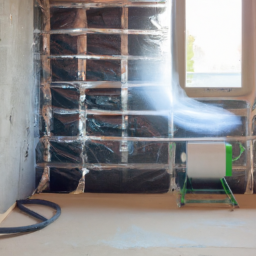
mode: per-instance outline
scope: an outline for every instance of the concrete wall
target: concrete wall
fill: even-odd
[[[33,78],[33,0],[0,0],[0,213],[6,211],[16,200],[30,195],[34,188],[34,111],[35,93]]]

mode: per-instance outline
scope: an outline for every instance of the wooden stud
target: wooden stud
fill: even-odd
[[[128,80],[128,60],[121,60],[121,80],[122,86],[121,93],[122,107],[122,111],[127,111],[128,107],[128,90],[127,86]],[[123,163],[127,163],[128,161],[128,143],[126,140],[122,140],[121,143],[120,148],[121,146],[120,150],[122,153],[121,158],[121,162]],[[128,54],[128,36],[127,34],[123,34],[122,36],[121,34],[121,55],[127,56]],[[122,8],[121,25],[122,29],[128,29],[128,8]],[[127,137],[128,117],[127,115],[122,115],[122,137]]]
[[[43,99],[42,116],[44,120],[45,126],[45,137],[43,141],[44,151],[43,158],[45,162],[50,162],[51,160],[50,147],[50,143],[47,137],[51,136],[52,109],[52,98],[50,86],[51,82],[51,62],[48,57],[50,54],[50,34],[42,34],[42,46],[43,52],[41,56],[42,66],[42,73],[41,84],[44,86],[42,87]],[[43,0],[45,1],[39,0],[39,4],[42,10],[43,16],[43,27],[44,31],[49,32],[51,31],[50,22],[50,5],[49,0]]]

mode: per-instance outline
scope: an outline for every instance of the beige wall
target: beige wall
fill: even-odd
[[[14,203],[16,199],[23,198],[30,195],[34,187],[34,132],[33,127],[34,113],[34,104],[33,67],[33,0],[0,0],[0,213],[5,212]]]

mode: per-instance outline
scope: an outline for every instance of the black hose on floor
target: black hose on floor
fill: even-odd
[[[42,221],[42,222],[33,225],[17,227],[12,227],[0,228],[0,234],[13,234],[36,231],[44,228],[52,223],[56,220],[58,219],[61,214],[61,210],[60,206],[54,203],[45,200],[35,199],[29,199],[27,200],[18,200],[17,203],[17,207],[22,211],[28,214],[29,215],[34,217]],[[47,219],[39,214],[29,209],[24,206],[25,204],[42,205],[50,207],[56,210],[56,214],[51,218]]]

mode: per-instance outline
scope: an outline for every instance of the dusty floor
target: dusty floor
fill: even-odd
[[[160,255],[177,256],[184,255],[191,256],[196,255],[201,256],[226,255],[224,256],[256,255],[256,196],[241,195],[237,197],[241,208],[231,212],[229,208],[206,207],[202,208],[189,206],[180,209],[176,207],[175,198],[168,194],[158,195],[87,194],[79,195],[41,194],[33,197],[52,201],[58,203],[62,208],[62,215],[55,223],[40,231],[19,236],[0,236],[0,256],[12,255],[27,256],[33,255],[42,256],[54,255],[69,256],[83,255],[88,256],[109,255],[113,256],[118,255]],[[15,209],[2,223],[1,227],[31,224],[35,221]],[[32,207],[46,217],[51,217],[52,211],[41,207]]]

